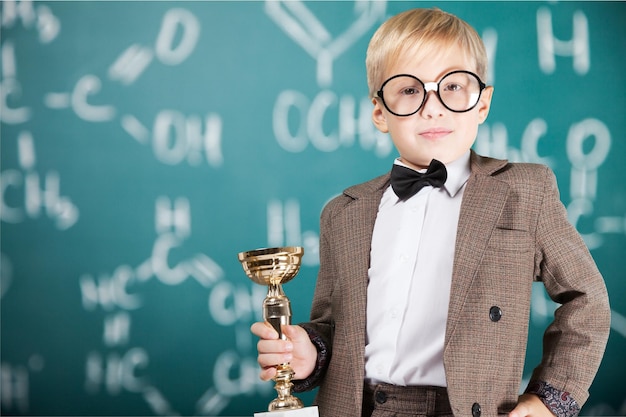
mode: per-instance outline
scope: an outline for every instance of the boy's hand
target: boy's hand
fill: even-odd
[[[282,331],[288,340],[283,340],[278,338],[278,333],[268,324],[264,322],[256,322],[251,327],[251,332],[261,339],[257,344],[258,356],[258,362],[262,369],[260,374],[260,378],[265,381],[272,379],[276,373],[276,365],[288,362],[295,373],[294,379],[304,379],[310,375],[314,369],[317,358],[317,349],[310,340],[308,335],[304,329],[296,325],[289,325],[283,326]]]
[[[554,417],[554,415],[536,394],[524,394],[519,397],[518,403],[514,409],[509,413],[508,417]]]

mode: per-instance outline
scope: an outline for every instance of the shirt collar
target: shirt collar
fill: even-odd
[[[450,197],[454,197],[462,188],[469,178],[470,174],[470,151],[468,150],[460,157],[446,165],[447,175],[447,179],[443,187],[449,195]],[[400,161],[400,158],[396,158],[394,164],[400,165],[409,168],[407,165]],[[426,168],[418,171],[421,172],[426,172]]]

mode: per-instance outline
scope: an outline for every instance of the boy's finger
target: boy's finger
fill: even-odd
[[[261,380],[266,381],[271,380],[276,374],[276,368],[274,367],[267,367],[269,368],[265,368],[261,369],[259,376]]]
[[[259,337],[263,339],[278,339],[278,334],[272,326],[265,322],[257,322],[252,325],[250,329],[252,333]]]
[[[305,340],[303,341],[309,340],[308,335],[300,326],[294,325],[283,325],[283,332],[288,339],[295,343],[299,342]]]
[[[274,367],[279,364],[287,363],[291,361],[293,357],[291,353],[278,353],[276,354],[264,354],[258,356],[257,361],[261,368],[266,369],[264,368]]]
[[[260,339],[257,343],[257,351],[261,354],[282,354],[289,353],[293,351],[293,343],[290,341],[286,341],[274,339]]]

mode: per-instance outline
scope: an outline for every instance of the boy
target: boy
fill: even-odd
[[[586,399],[608,338],[610,314],[605,284],[581,238],[568,222],[551,170],[535,164],[515,164],[479,156],[470,150],[479,126],[488,116],[493,89],[483,83],[488,61],[479,35],[465,22],[443,11],[416,9],[392,17],[377,30],[368,47],[366,63],[375,127],[390,135],[400,155],[390,173],[348,189],[323,209],[320,230],[320,268],[309,323],[284,328],[289,341],[277,340],[276,332],[262,323],[253,323],[252,332],[261,338],[258,344],[261,379],[268,380],[276,373],[273,365],[289,361],[295,372],[295,392],[320,386],[316,401],[322,417],[420,415],[479,416],[575,416]],[[543,357],[523,395],[518,397],[526,347],[532,280],[542,280],[551,298],[561,304],[545,334]],[[416,171],[426,170],[426,179],[414,179]]]

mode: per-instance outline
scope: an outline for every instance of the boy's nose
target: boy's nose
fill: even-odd
[[[425,101],[420,111],[421,117],[429,118],[438,117],[443,115],[446,109],[441,102],[436,92],[431,90],[426,93]]]

